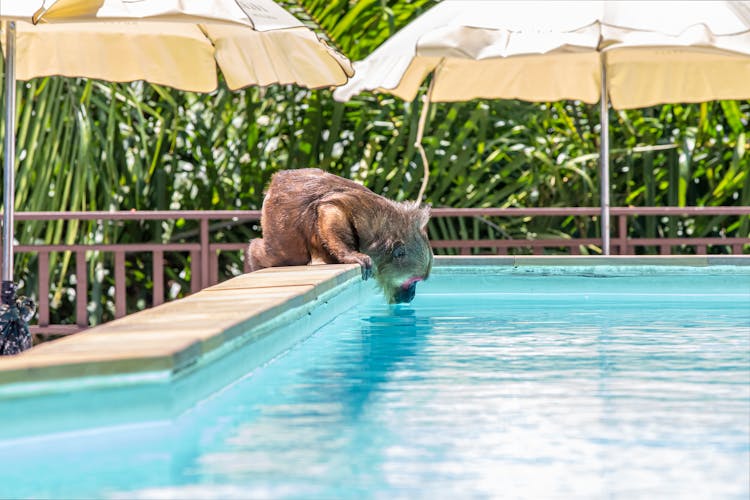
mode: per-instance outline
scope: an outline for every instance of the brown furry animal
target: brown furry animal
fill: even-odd
[[[430,273],[433,257],[425,229],[429,218],[429,208],[410,202],[397,203],[387,199],[352,181],[315,169],[279,171],[272,178],[263,203],[261,224],[264,238],[250,241],[247,257],[251,271],[273,266],[302,265],[310,263],[359,263],[362,267],[364,280],[373,275],[390,303],[410,302],[414,297],[417,282],[426,279]]]

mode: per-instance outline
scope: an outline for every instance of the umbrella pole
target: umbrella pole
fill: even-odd
[[[608,117],[609,105],[607,89],[607,80],[606,65],[602,57],[601,86],[600,111],[601,138],[600,141],[600,193],[601,223],[602,255],[610,255],[610,192],[609,169],[609,136]]]
[[[16,296],[16,285],[13,281],[13,244],[15,173],[15,101],[16,93],[15,62],[16,42],[14,22],[7,22],[6,27],[5,101],[4,180],[4,203],[2,237],[2,281],[0,291],[0,355],[14,355],[32,347],[32,340],[27,322],[33,317],[35,306],[33,300],[23,297],[19,299]]]
[[[2,304],[12,305],[15,301],[15,285],[13,281],[14,258],[13,249],[15,168],[15,109],[16,89],[15,66],[15,22],[9,21],[6,25],[5,95],[5,107],[4,168],[4,203],[2,243],[3,247],[2,264],[2,287],[1,294]]]

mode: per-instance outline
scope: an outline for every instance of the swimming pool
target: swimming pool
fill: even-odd
[[[0,497],[230,498],[271,497],[313,498],[364,497],[678,497],[748,498],[750,485],[750,267],[716,266],[706,269],[675,267],[499,267],[488,268],[436,267],[434,277],[420,286],[415,301],[410,306],[386,306],[377,294],[363,293],[359,302],[274,359],[244,374],[237,366],[248,353],[244,347],[209,369],[224,372],[230,362],[236,379],[172,414],[147,411],[148,404],[115,421],[86,425],[86,414],[66,432],[50,433],[40,421],[23,436],[8,436],[0,442]],[[44,407],[54,425],[55,408],[110,404],[113,399],[141,401],[159,397],[161,388],[123,387],[116,397],[72,391]],[[169,391],[190,392],[201,373],[196,371]]]

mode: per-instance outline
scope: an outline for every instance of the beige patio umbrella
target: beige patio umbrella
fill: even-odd
[[[143,0],[135,2],[124,0],[59,0],[32,15],[37,25],[17,22],[16,59],[16,77],[22,80],[48,75],[79,76],[118,82],[143,80],[187,91],[210,92],[218,86],[217,67],[221,70],[228,87],[234,90],[251,85],[292,84],[313,88],[344,84],[352,73],[350,62],[289,13],[271,0]]]
[[[294,84],[310,88],[325,87],[344,84],[353,73],[349,60],[334,50],[292,15],[271,0],[0,0],[0,19],[5,36],[5,138],[2,288],[2,302],[11,313],[16,302],[13,278],[13,240],[15,129],[15,79],[27,80],[36,77],[56,75],[93,78],[115,82],[142,80],[187,91],[210,92],[218,87],[217,71],[221,70],[228,87],[233,90],[252,85]],[[4,345],[0,337],[0,354]]]
[[[519,99],[538,102],[572,99],[601,104],[601,225],[603,254],[609,254],[609,199],[608,116],[609,101],[615,109],[628,109],[670,102],[698,102],[719,99],[750,99],[750,2],[596,1],[561,2],[551,1],[445,0],[405,27],[365,59],[354,64],[356,75],[333,93],[338,100],[346,100],[363,91],[388,92],[409,101],[415,98],[421,85],[429,74],[433,75],[426,97],[431,102],[453,102],[481,98]],[[424,123],[425,105],[420,125]]]

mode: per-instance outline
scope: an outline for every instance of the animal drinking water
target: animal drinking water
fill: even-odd
[[[374,193],[360,184],[316,169],[278,171],[272,178],[263,203],[261,224],[264,238],[251,240],[247,254],[248,263],[251,271],[268,267],[328,263],[354,263],[362,265],[363,279],[374,277],[390,303],[401,303],[413,300],[418,282],[427,279],[430,273],[433,257],[426,231],[430,208],[419,206],[418,202],[395,202]]]

